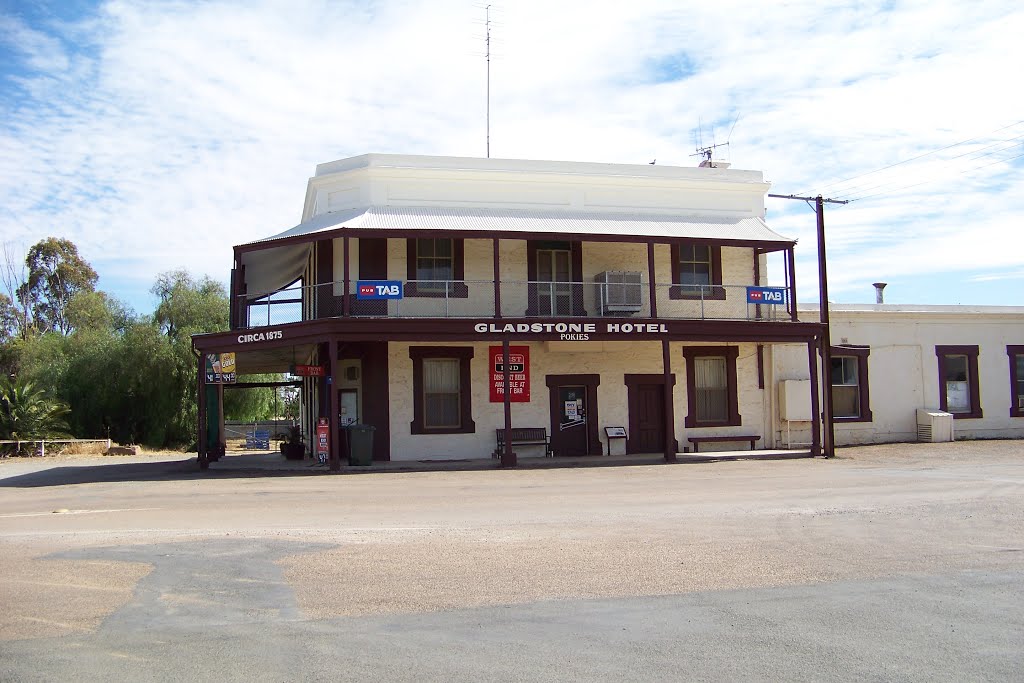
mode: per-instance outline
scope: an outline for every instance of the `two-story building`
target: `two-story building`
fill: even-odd
[[[194,337],[199,355],[235,352],[237,374],[293,371],[302,376],[303,425],[309,442],[321,417],[329,424],[332,466],[338,464],[339,423],[373,425],[375,460],[478,459],[495,453],[497,429],[543,428],[555,456],[600,454],[624,447],[626,453],[661,453],[671,461],[689,438],[718,437],[771,440],[774,431],[773,386],[764,382],[777,345],[805,347],[809,402],[818,406],[817,357],[823,326],[797,319],[793,240],[773,232],[764,221],[767,184],[761,173],[708,163],[692,168],[658,166],[370,154],[319,165],[307,188],[301,223],[279,234],[235,247],[231,283],[231,331]],[[203,359],[199,362],[200,464],[205,466],[219,442],[217,392],[206,385]],[[544,456],[544,446],[505,444],[501,464],[514,465],[518,456]],[[781,252],[784,272],[778,282],[767,281],[767,254]],[[625,428],[625,442],[607,436],[613,427]],[[819,448],[816,428],[810,436],[812,453]]]

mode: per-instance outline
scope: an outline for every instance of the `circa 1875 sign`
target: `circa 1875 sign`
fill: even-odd
[[[510,402],[530,402],[529,353],[529,346],[509,346],[509,372]],[[503,351],[502,346],[489,346],[490,388],[490,403],[504,402],[504,374]]]

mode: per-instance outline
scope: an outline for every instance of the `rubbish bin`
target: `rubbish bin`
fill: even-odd
[[[367,466],[372,465],[373,455],[373,442],[375,427],[370,425],[360,424],[352,424],[346,427],[346,435],[348,443],[348,459],[349,465],[358,466]]]

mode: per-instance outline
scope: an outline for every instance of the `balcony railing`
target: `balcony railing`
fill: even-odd
[[[606,317],[644,319],[729,320],[790,320],[789,290],[784,288],[784,301],[776,305],[747,303],[747,285],[704,285],[654,284],[654,303],[657,315],[652,315],[651,287],[647,282],[632,283],[501,281],[496,298],[493,280],[444,281],[404,281],[402,298],[384,299],[360,299],[356,292],[356,281],[349,281],[347,296],[344,282],[290,288],[259,297],[241,296],[237,302],[244,312],[240,319],[243,327],[258,327],[307,320],[348,316],[355,318],[434,318],[457,319],[482,318],[561,318]]]

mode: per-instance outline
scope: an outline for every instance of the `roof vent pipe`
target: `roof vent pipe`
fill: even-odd
[[[884,304],[884,298],[883,291],[887,284],[883,282],[877,282],[872,284],[876,291],[876,304]]]

